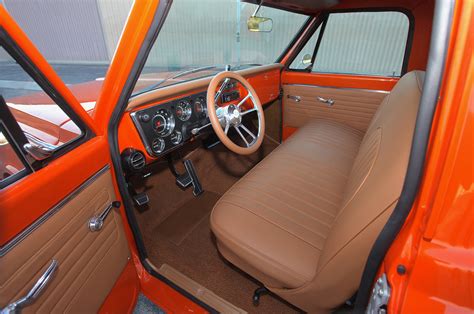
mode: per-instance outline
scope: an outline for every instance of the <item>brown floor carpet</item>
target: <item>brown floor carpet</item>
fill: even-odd
[[[220,195],[210,192],[205,192],[198,197],[192,199],[184,204],[155,228],[153,234],[157,234],[159,239],[165,239],[175,245],[179,246],[204,219],[208,219],[208,215],[212,208],[211,206],[216,203],[220,196]]]
[[[183,191],[176,186],[173,175],[168,170],[166,164],[160,165],[157,172],[148,178],[142,189],[147,190],[150,197],[150,205],[147,211],[136,212],[150,260],[159,268],[162,264],[166,263],[231,303],[251,313],[296,313],[295,309],[272,295],[262,297],[259,307],[252,306],[252,299],[253,291],[259,286],[254,280],[225,261],[218,253],[209,223],[209,216],[212,208],[222,194],[226,191],[241,177],[278,145],[266,139],[259,152],[249,156],[240,156],[232,153],[221,145],[209,150],[198,148],[181,153],[192,160],[198,173],[205,191],[200,197],[193,197],[191,189]]]

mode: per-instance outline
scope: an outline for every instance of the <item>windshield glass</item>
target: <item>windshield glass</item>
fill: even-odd
[[[259,31],[248,31],[247,20],[257,10],[257,5],[243,2],[239,0],[206,0],[202,1],[188,0],[174,0],[169,13],[147,60],[144,70],[140,76],[134,91],[135,94],[157,88],[207,76],[213,75],[225,69],[225,65],[231,65],[231,70],[237,70],[253,66],[274,63],[307,20],[308,16],[263,6],[258,11],[257,16],[263,16],[271,19],[272,27]]]

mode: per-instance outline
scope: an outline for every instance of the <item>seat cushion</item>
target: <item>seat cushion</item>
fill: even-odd
[[[220,252],[227,259],[269,287],[280,288],[294,288],[299,287],[312,280],[316,273],[316,267],[326,238],[340,207],[346,183],[363,136],[361,132],[344,125],[328,121],[314,120],[302,128],[261,162],[229,190],[216,204],[211,215],[211,227],[216,236]]]

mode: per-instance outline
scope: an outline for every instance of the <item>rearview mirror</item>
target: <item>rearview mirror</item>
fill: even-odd
[[[248,30],[252,32],[272,32],[273,22],[272,18],[254,16],[250,16],[247,21]]]

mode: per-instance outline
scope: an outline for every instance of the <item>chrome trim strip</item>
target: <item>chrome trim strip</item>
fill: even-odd
[[[3,246],[0,247],[0,257],[2,257],[6,254],[34,231],[46,221],[56,213],[68,202],[76,196],[96,180],[100,176],[107,171],[110,170],[110,166],[108,164],[93,175],[73,191],[60,201],[60,202],[50,209],[30,225]]]
[[[380,90],[363,89],[357,88],[340,87],[334,86],[321,86],[317,85],[301,84],[283,84],[283,86],[298,86],[305,87],[324,88],[336,89],[345,90],[357,90],[367,92],[379,93],[390,94],[390,91]]]

